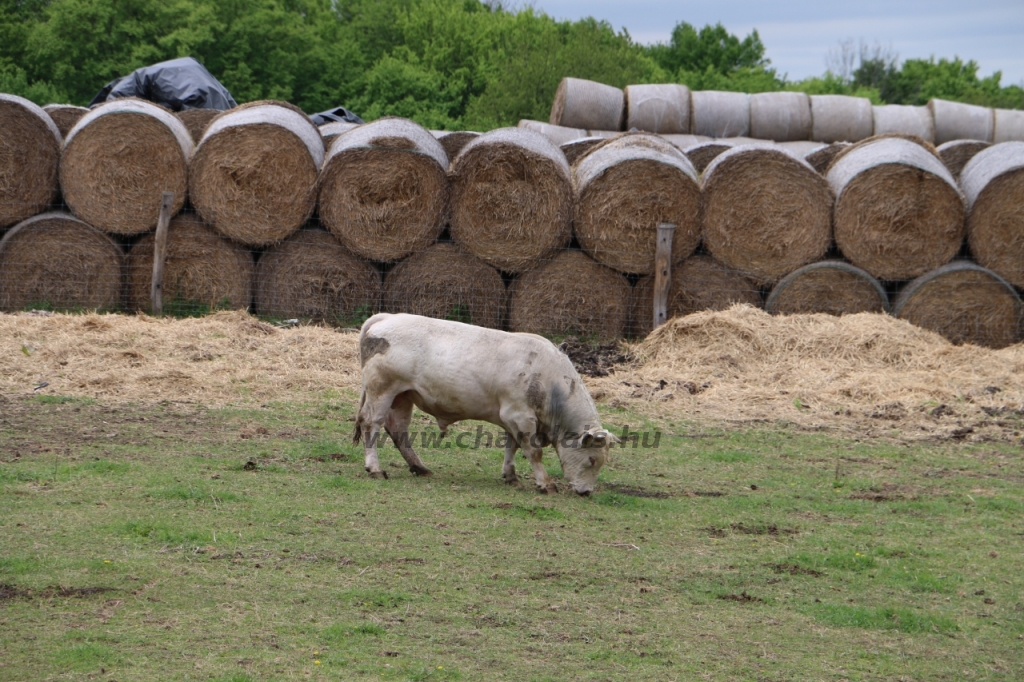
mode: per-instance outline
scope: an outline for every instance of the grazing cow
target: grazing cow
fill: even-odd
[[[554,444],[566,479],[577,493],[585,496],[592,491],[611,444],[619,440],[601,427],[594,402],[569,359],[548,340],[532,334],[510,333],[460,323],[405,314],[377,314],[363,324],[359,338],[363,389],[352,442],[363,439],[366,471],[374,478],[387,478],[379,465],[376,441],[382,425],[399,448],[414,475],[431,475],[412,447],[408,435],[413,405],[435,418],[442,433],[454,422],[469,419],[489,422],[506,430],[503,478],[509,484],[517,483],[513,454],[521,448],[533,467],[537,487],[544,492],[558,491],[542,465],[543,447]]]

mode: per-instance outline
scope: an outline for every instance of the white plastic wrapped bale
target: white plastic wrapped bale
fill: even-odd
[[[892,133],[914,135],[934,144],[935,138],[935,131],[931,108],[905,105],[875,105],[873,109],[873,134],[877,136]]]
[[[871,136],[874,132],[874,125],[872,105],[870,99],[841,95],[811,95],[810,99],[812,119],[811,139],[820,142],[856,142]]]
[[[1007,142],[990,147],[976,154],[961,171],[960,180],[968,204],[967,235],[972,255],[978,263],[992,270],[1018,287],[1024,287],[1024,142]]]
[[[677,84],[628,85],[624,90],[627,109],[626,130],[636,130],[662,134],[688,134],[690,130],[690,91],[686,86]]]
[[[592,81],[568,77],[561,80],[555,95],[549,121],[552,125],[589,129],[610,130],[622,130],[625,110],[625,95],[621,89]]]
[[[554,125],[537,121],[524,119],[519,121],[518,127],[538,133],[546,137],[557,146],[573,140],[584,138],[589,136],[587,129],[572,128]]]
[[[811,139],[812,125],[810,100],[807,94],[799,92],[770,92],[750,95],[750,136],[756,139],[769,140],[780,142]]]
[[[998,143],[1010,141],[1024,141],[1024,111],[1018,110],[994,109],[994,123],[993,142]]]
[[[990,108],[938,99],[929,100],[928,106],[932,113],[935,127],[935,144],[941,144],[954,140],[977,140],[990,143],[993,139],[994,121],[993,110]]]
[[[709,136],[713,138],[746,136],[750,135],[750,96],[744,93],[715,91],[692,91],[691,96],[691,130],[693,134]]]

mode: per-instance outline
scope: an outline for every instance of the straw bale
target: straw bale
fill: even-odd
[[[592,129],[586,131],[587,135],[593,137],[597,137],[601,139],[612,139],[623,134],[623,131],[615,130]]]
[[[550,124],[575,128],[607,130],[622,130],[625,108],[625,95],[621,89],[592,81],[567,77],[562,79],[556,91],[550,115]]]
[[[998,143],[1010,141],[1024,141],[1024,111],[1018,110],[994,109],[994,120],[993,143]]]
[[[573,140],[585,138],[590,135],[586,129],[571,128],[560,126],[551,125],[547,123],[523,119],[519,121],[518,127],[532,131],[543,135],[556,145],[560,145]]]
[[[189,188],[191,201],[203,219],[222,235],[249,246],[263,246],[275,243],[296,232],[311,215],[316,202],[317,174],[325,156],[320,132],[308,117],[285,103],[250,103],[223,113],[209,124],[189,167]]]
[[[691,96],[691,133],[708,136],[714,138],[746,136],[750,135],[750,96],[744,93],[712,91],[692,91]]]
[[[325,146],[325,150],[329,150],[331,144],[338,136],[355,128],[360,124],[342,121],[333,121],[319,126],[319,130]]]
[[[192,108],[173,113],[185,126],[188,130],[194,144],[198,145],[202,138],[207,127],[213,119],[222,113],[221,110],[205,108]]]
[[[603,142],[602,138],[594,137],[587,137],[561,144],[560,148],[565,155],[567,162],[572,166],[580,159],[591,151],[599,144]]]
[[[806,160],[807,155],[826,146],[825,144],[815,141],[803,140],[805,141],[787,141],[775,143],[778,147],[785,149]]]
[[[901,291],[893,305],[893,315],[921,327],[941,334],[955,344],[967,343],[994,348],[1002,348],[1020,341],[1021,300],[1011,285],[992,271],[967,261],[956,261],[931,271],[907,284]]]
[[[381,291],[381,277],[377,269],[351,253],[330,233],[319,230],[302,230],[280,243],[269,248],[259,259],[256,272],[255,306],[259,315],[329,322],[333,324],[357,324],[378,309]]]
[[[839,152],[851,144],[843,142],[839,142],[826,145],[809,152],[804,155],[805,160],[820,173],[824,176],[828,167]]]
[[[884,288],[879,281],[863,270],[843,261],[829,260],[810,264],[790,273],[775,286],[766,299],[765,310],[772,314],[800,314],[821,313],[833,315],[845,315],[866,312],[885,313],[889,309],[888,297]]]
[[[962,171],[960,179],[968,205],[967,236],[972,255],[979,264],[992,270],[1016,286],[1024,287],[1024,142],[1006,142],[991,147],[975,155]]]
[[[675,223],[672,254],[673,260],[681,260],[689,256],[699,245],[701,234],[700,218],[701,192],[696,170],[686,156],[673,145],[654,135],[633,133],[607,142],[584,157],[574,168],[575,211],[574,230],[581,247],[597,261],[625,273],[648,274],[654,270],[658,223]]]
[[[720,141],[710,141],[691,146],[684,151],[697,172],[703,174],[708,166],[716,157],[732,148],[731,146]]]
[[[756,285],[740,273],[728,268],[709,256],[696,255],[673,265],[667,303],[667,318],[682,316],[705,310],[725,310],[737,303],[761,307],[761,295]],[[642,336],[651,332],[653,325],[654,275],[640,277],[632,289],[630,324],[631,335]]]
[[[43,107],[44,111],[48,114],[61,133],[62,138],[66,136],[74,126],[89,110],[88,108],[79,106],[63,104],[48,104]]]
[[[991,108],[937,99],[933,99],[928,102],[928,107],[932,112],[935,129],[935,144],[941,144],[954,140],[977,140],[990,143],[993,139],[994,123],[994,114]]]
[[[696,145],[711,141],[709,137],[700,135],[682,134],[664,134],[660,136],[681,150],[685,152],[687,149]]]
[[[926,141],[935,142],[935,127],[931,109],[926,106],[894,105],[875,105],[873,109],[873,135],[879,135],[890,133],[894,133],[914,135]]]
[[[506,288],[499,272],[479,259],[451,243],[438,243],[397,264],[387,275],[384,282],[383,309],[388,312],[403,312],[443,319],[451,319],[485,327],[500,328],[504,320],[506,307]]]
[[[841,95],[811,95],[810,100],[812,119],[811,140],[828,143],[841,142],[856,142],[871,136],[874,132],[873,108],[870,99]]]
[[[445,152],[449,162],[453,161],[465,146],[474,139],[480,136],[480,132],[468,131],[430,131],[433,136],[439,141]]]
[[[805,92],[767,92],[750,95],[750,135],[756,139],[779,141],[811,140],[812,124],[810,98]]]
[[[661,134],[688,134],[690,130],[690,91],[686,86],[677,84],[646,84],[644,85],[629,85],[624,89],[627,113],[625,128]]]
[[[6,232],[0,240],[0,310],[13,311],[32,308],[63,309],[112,310],[120,306],[123,253],[111,238],[68,213],[50,211],[25,220]]]
[[[959,178],[961,171],[970,159],[979,152],[989,147],[990,143],[973,140],[955,140],[941,144],[937,150],[943,162],[954,178]]]
[[[58,168],[61,144],[61,133],[45,111],[27,99],[12,95],[0,94],[0,230],[42,211],[55,200],[58,190]]]
[[[394,262],[432,244],[444,229],[448,211],[449,186],[447,174],[448,159],[442,146],[429,132],[414,122],[399,118],[384,118],[357,127],[339,136],[332,144],[320,176],[319,213],[321,221],[350,251],[369,260]]]
[[[885,137],[880,139],[872,138],[852,146],[835,159],[828,170],[827,179],[836,197],[833,223],[836,243],[846,258],[880,280],[912,279],[950,261],[960,249],[964,235],[964,201],[956,182],[940,159],[920,145],[899,137]]]
[[[505,128],[489,132],[470,142],[456,159],[451,169],[452,189],[450,227],[453,240],[484,261],[504,272],[521,272],[535,265],[538,259],[550,257],[555,250],[568,244],[571,236],[572,192],[570,169],[562,151],[542,135],[522,128]]]
[[[827,183],[806,161],[779,147],[749,145],[732,148],[716,157],[704,172],[704,244],[713,256],[725,265],[741,272],[760,285],[772,284],[797,268],[824,256],[831,243],[831,224],[832,196]]]
[[[611,269],[596,262],[581,252],[573,250],[563,250],[554,258],[519,276],[510,286],[510,331],[554,335],[571,335],[604,339],[616,339],[624,336],[628,319],[630,292],[629,282],[624,276]]]
[[[171,221],[168,228],[163,283],[163,299],[164,311],[194,314],[220,309],[248,309],[251,302],[254,273],[254,258],[250,251],[222,237],[192,214],[181,214]],[[130,248],[127,261],[127,304],[130,311],[151,311],[151,293],[155,235],[151,233],[144,236]]]

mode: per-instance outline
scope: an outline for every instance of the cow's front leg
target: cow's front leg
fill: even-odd
[[[529,449],[523,448],[532,466],[538,491],[547,494],[557,493],[558,489],[555,483],[548,474],[542,463],[543,449],[540,447],[536,447],[532,445]]]
[[[511,433],[506,432],[506,441],[504,453],[503,472],[503,479],[507,485],[518,485],[519,481],[516,473],[514,461],[514,455],[518,448],[517,444]]]
[[[502,420],[510,434],[515,434],[515,440],[519,447],[530,462],[534,472],[536,486],[540,492],[547,493],[557,492],[557,488],[554,482],[547,473],[542,464],[543,447],[543,437],[537,433],[538,426],[536,418],[531,414],[510,412],[502,415]],[[508,450],[506,450],[506,465],[509,463]]]

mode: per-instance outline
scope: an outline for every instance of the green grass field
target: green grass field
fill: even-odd
[[[736,430],[690,423],[648,422],[636,414],[606,410],[605,426],[663,432],[658,447],[616,450],[594,496],[536,495],[520,458],[521,488],[501,484],[499,449],[420,448],[433,478],[413,478],[391,445],[380,450],[391,480],[369,481],[350,439],[352,400],[338,396],[307,404],[273,404],[251,409],[208,409],[188,404],[114,407],[90,401],[41,396],[0,402],[0,680],[488,680],[845,680],[1024,679],[1024,475],[1019,445],[858,441],[769,424]]]

